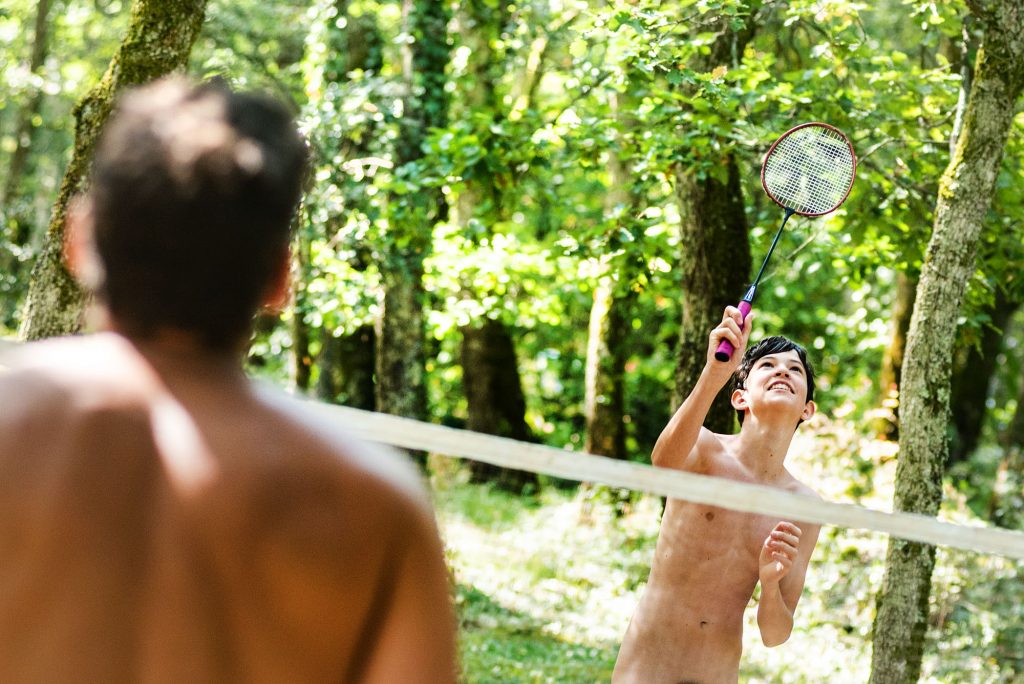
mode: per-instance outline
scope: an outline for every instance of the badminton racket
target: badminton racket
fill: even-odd
[[[833,126],[811,121],[792,128],[777,139],[768,150],[761,168],[762,187],[769,198],[784,209],[784,217],[753,283],[743,297],[738,306],[744,321],[751,310],[758,286],[786,224],[793,214],[809,217],[823,216],[836,210],[847,199],[855,178],[857,162],[851,143],[843,133]],[[717,361],[729,361],[734,350],[730,342],[723,339],[714,353]]]

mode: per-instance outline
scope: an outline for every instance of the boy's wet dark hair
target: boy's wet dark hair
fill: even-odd
[[[750,371],[756,362],[764,356],[791,351],[796,352],[803,367],[806,375],[807,393],[805,403],[813,400],[815,387],[814,378],[814,370],[808,359],[806,351],[802,346],[782,336],[772,336],[763,339],[746,351],[740,364],[734,374],[734,389],[744,389],[746,380]],[[745,411],[737,410],[739,422],[743,423]]]
[[[234,93],[221,82],[195,86],[180,78],[170,77],[124,96],[100,141],[93,165],[89,192],[94,220],[95,245],[104,270],[96,291],[126,334],[145,338],[166,327],[194,333],[210,348],[226,350],[235,346],[248,334],[253,316],[272,285],[288,248],[292,219],[300,197],[307,164],[306,146],[285,107],[261,95]]]

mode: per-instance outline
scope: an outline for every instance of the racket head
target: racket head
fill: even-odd
[[[830,213],[842,205],[848,196],[856,176],[857,160],[850,140],[836,127],[820,122],[808,122],[792,128],[777,139],[769,149],[762,164],[761,177],[762,186],[767,195],[780,206],[802,216],[809,217],[821,216]]]

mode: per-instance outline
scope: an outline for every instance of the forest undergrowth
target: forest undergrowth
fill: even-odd
[[[460,647],[463,681],[470,683],[608,682],[620,640],[646,581],[658,529],[662,502],[655,496],[635,496],[626,500],[605,488],[548,481],[535,496],[516,497],[486,485],[470,484],[461,461],[433,456],[433,490],[451,571],[460,624]],[[879,533],[824,527],[813,557],[791,640],[779,648],[767,649],[758,640],[754,609],[747,612],[741,682],[866,682],[869,677],[874,600],[883,574],[887,537]],[[1013,560],[939,548],[934,576],[929,633],[922,682],[1024,682],[1024,572]],[[847,419],[818,417],[800,428],[786,463],[796,475],[827,499],[890,511],[896,444],[867,436]],[[947,483],[942,519],[974,526],[987,523],[972,509],[979,494],[970,490],[969,477]]]

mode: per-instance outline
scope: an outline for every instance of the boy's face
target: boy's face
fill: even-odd
[[[785,416],[791,416],[794,423],[809,419],[813,415],[815,408],[814,402],[807,401],[807,374],[796,350],[765,355],[752,365],[742,389],[736,390],[733,394],[733,406],[739,410],[747,410],[757,414],[776,414],[780,412]]]

